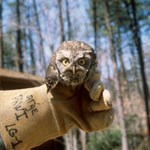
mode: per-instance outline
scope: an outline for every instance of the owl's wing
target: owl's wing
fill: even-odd
[[[54,66],[50,64],[48,67],[47,72],[46,70],[46,74],[45,81],[46,79],[47,92],[49,92],[54,88],[55,88],[57,84],[59,81],[59,74],[58,69]]]
[[[49,92],[54,88],[55,88],[58,83],[60,80],[58,68],[57,68],[55,63],[56,61],[56,55],[55,52],[51,58],[48,68],[47,68],[45,80],[46,80],[47,92]]]

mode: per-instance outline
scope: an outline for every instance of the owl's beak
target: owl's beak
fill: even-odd
[[[76,71],[75,70],[76,68],[74,64],[72,67],[72,70],[74,75]]]

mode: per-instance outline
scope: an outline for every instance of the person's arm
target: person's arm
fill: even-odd
[[[45,85],[39,87],[20,90],[6,91],[0,93],[0,133],[7,149],[10,150],[14,149],[17,150],[27,150],[37,146],[51,139],[64,135],[69,129],[73,127],[77,127],[87,132],[102,130],[107,127],[112,123],[113,117],[113,109],[111,108],[99,111],[97,108],[101,107],[100,102],[95,111],[93,105],[94,101],[90,98],[89,91],[84,88],[84,86],[74,89],[61,84],[58,84],[51,92],[47,93],[47,89]],[[103,97],[101,100],[103,101]]]
[[[0,104],[1,102],[0,109],[0,135],[1,135],[6,148],[6,149],[11,150],[27,150],[37,146],[47,141],[47,140],[55,138],[62,135],[67,131],[60,130],[62,131],[60,131],[57,125],[57,120],[55,117],[55,112],[54,108],[51,104],[51,95],[47,94],[47,89],[46,85],[45,85],[38,87],[19,90],[6,91],[0,92]],[[61,117],[57,117],[60,118],[61,120]]]

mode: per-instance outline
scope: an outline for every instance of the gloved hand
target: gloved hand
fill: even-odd
[[[106,110],[110,109],[112,107],[111,98],[109,91],[105,89],[103,84],[100,80],[100,75],[99,71],[95,70],[94,69],[94,74],[92,71],[92,73],[89,77],[85,84],[84,85],[85,87],[89,92],[90,97],[93,101],[90,102],[90,106],[93,111],[97,111]]]
[[[102,130],[107,127],[112,123],[113,117],[113,110],[111,106],[107,104],[107,99],[109,99],[105,93],[105,90],[100,88],[95,84],[96,80],[91,82],[89,81],[79,87],[75,88],[68,87],[59,83],[51,92],[47,93],[47,88],[45,84],[39,87],[20,90],[4,91],[0,91],[0,133],[7,149],[10,150],[27,150],[37,146],[45,142],[50,139],[56,138],[56,137],[64,135],[70,128],[75,127],[79,128],[87,132]],[[100,107],[102,103],[103,107]],[[98,93],[96,95],[93,93]],[[99,93],[99,89],[101,90]]]

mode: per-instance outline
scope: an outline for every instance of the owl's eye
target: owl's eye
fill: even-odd
[[[65,58],[62,60],[62,64],[65,66],[69,65],[70,62],[69,59]]]
[[[82,58],[78,60],[78,64],[82,66],[84,66],[86,62],[85,59]]]

